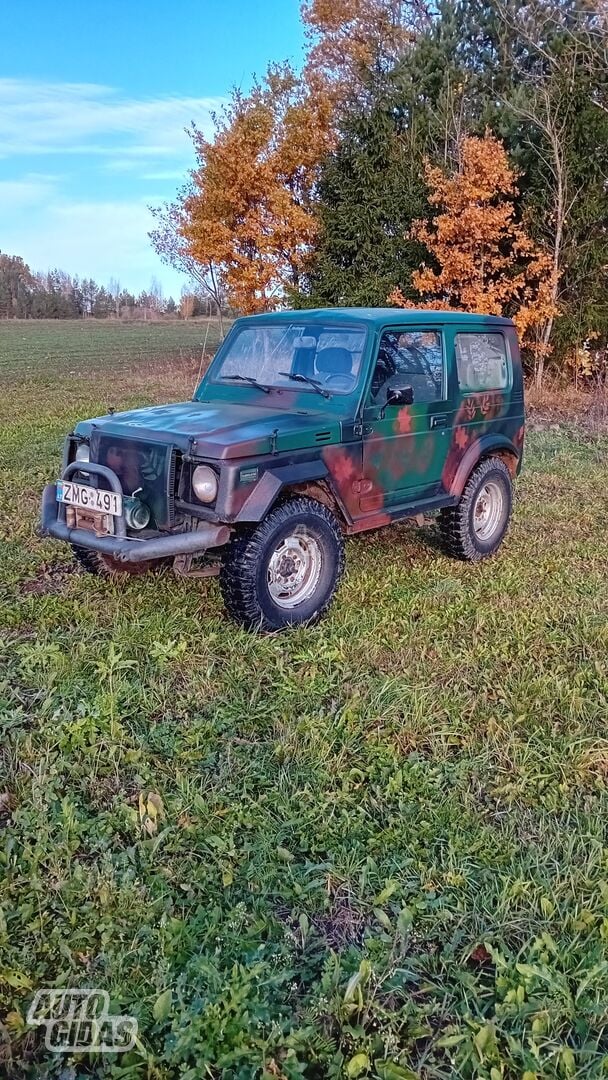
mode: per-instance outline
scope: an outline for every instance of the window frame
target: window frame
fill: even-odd
[[[246,323],[250,316],[244,318],[235,322],[221,344],[201,381],[197,390],[197,396],[204,386],[222,389],[227,387],[248,390],[247,384],[223,379],[219,373],[230,348],[242,333],[257,329],[280,329],[285,333],[292,324],[313,330],[326,332],[363,333],[363,339],[358,368],[353,389],[348,391],[330,390],[331,395],[340,399],[349,398],[359,392],[366,365],[370,339],[369,328],[362,322],[343,322],[329,318],[322,322],[295,318],[288,323],[269,318],[254,325]],[[290,393],[303,393],[316,394],[315,390],[312,386],[287,380],[280,384],[269,384],[271,392]]]
[[[442,378],[440,397],[423,401],[414,399],[411,409],[417,406],[426,407],[449,401],[450,374],[447,359],[446,327],[442,325],[433,325],[429,323],[423,324],[390,324],[382,327],[377,340],[370,372],[370,379],[365,398],[365,408],[379,409],[383,407],[372,397],[372,385],[383,337],[389,333],[397,334],[414,333],[433,333],[440,338]]]

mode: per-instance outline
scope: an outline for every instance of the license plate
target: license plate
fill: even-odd
[[[75,507],[86,510],[96,511],[114,516],[122,516],[122,496],[115,492],[97,489],[90,486],[69,481],[57,481],[57,501]]]

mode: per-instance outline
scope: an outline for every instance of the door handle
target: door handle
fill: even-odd
[[[443,428],[447,427],[448,419],[447,414],[439,414],[431,416],[430,421],[430,426],[432,429]]]

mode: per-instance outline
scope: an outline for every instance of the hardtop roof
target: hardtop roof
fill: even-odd
[[[498,326],[513,325],[512,320],[507,318],[473,313],[427,309],[418,309],[359,307],[337,307],[327,308],[275,311],[247,317],[247,321],[270,322],[294,321],[315,323],[324,322],[366,323],[374,326],[418,324],[422,322],[439,322],[447,324]]]

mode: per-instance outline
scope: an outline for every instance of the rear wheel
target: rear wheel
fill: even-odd
[[[456,506],[442,510],[439,516],[439,526],[443,544],[448,554],[463,560],[478,561],[493,554],[500,547],[508,528],[512,507],[512,481],[508,468],[500,458],[494,457],[483,461],[474,470],[468,480],[461,498]]]
[[[71,544],[74,556],[77,561],[86,572],[99,576],[111,577],[126,576],[140,576],[168,564],[169,560],[161,559],[149,560],[138,563],[124,563],[113,557],[103,553]]]
[[[323,615],[332,599],[344,569],[344,543],[337,520],[329,509],[315,500],[297,496],[276,506],[259,525],[239,535],[224,549],[220,581],[220,586],[226,608],[235,619],[247,628],[273,631],[289,626],[314,623]]]

